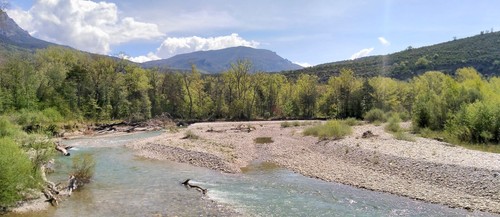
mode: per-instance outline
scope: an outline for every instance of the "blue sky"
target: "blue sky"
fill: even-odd
[[[104,0],[100,1],[74,0],[11,0],[8,14],[23,28],[30,32],[35,37],[92,52],[111,55],[123,55],[132,60],[139,61],[169,57],[177,54],[199,50],[217,49],[240,45],[272,50],[293,62],[312,65],[355,58],[370,55],[386,54],[403,50],[409,46],[418,47],[452,40],[454,36],[460,38],[476,35],[481,31],[500,30],[500,1],[492,0],[469,0],[455,1],[433,0],[278,0],[271,1],[265,0],[242,1],[238,0]]]

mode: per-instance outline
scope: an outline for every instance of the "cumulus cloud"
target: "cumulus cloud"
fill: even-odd
[[[390,44],[390,42],[386,39],[383,37],[378,37],[379,42],[383,45],[385,46],[389,46]]]
[[[156,24],[140,22],[131,17],[120,17],[117,7],[114,3],[108,3],[103,1],[97,2],[86,0],[37,0],[29,11],[24,11],[19,9],[7,10],[8,14],[24,29],[31,33],[36,37],[56,43],[67,45],[83,50],[96,53],[105,54],[110,53],[110,46],[113,45],[140,39],[151,39],[163,36]]]
[[[373,48],[367,48],[363,49],[356,53],[352,55],[350,59],[352,60],[363,57],[367,56],[375,49]]]
[[[168,58],[180,54],[198,51],[216,50],[230,47],[241,46],[253,47],[254,48],[258,46],[260,42],[246,40],[241,37],[236,33],[225,36],[213,37],[205,38],[196,36],[188,37],[177,37],[179,38],[171,37],[165,39],[161,45],[157,50],[156,55],[162,58]]]

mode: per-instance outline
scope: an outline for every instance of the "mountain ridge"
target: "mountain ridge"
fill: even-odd
[[[458,68],[467,67],[473,67],[484,76],[500,75],[500,32],[482,32],[478,35],[472,36],[464,38],[416,48],[408,47],[407,49],[390,54],[365,57],[353,60],[346,60],[320,64],[315,66],[302,69],[284,72],[289,77],[294,78],[303,73],[317,75],[321,81],[326,81],[329,77],[334,76],[339,74],[342,68],[352,69],[359,76],[369,77],[376,76],[385,76],[403,80],[410,79],[427,71],[441,71],[447,74],[453,75]]]
[[[178,70],[191,70],[191,66],[192,64],[196,65],[197,69],[208,74],[216,74],[228,70],[231,66],[231,64],[239,60],[247,60],[251,62],[254,71],[274,72],[298,69],[301,69],[302,67],[288,60],[281,57],[274,52],[269,50],[240,46],[238,47],[231,47],[218,50],[200,51],[177,55],[167,59],[158,60],[146,62],[141,64],[144,68],[154,68],[152,67],[166,68]]]

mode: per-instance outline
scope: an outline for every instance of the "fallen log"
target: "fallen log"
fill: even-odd
[[[70,156],[70,152],[69,154],[68,150],[74,147],[70,146],[67,146],[63,145],[58,142],[57,141],[55,148],[56,150],[60,152],[65,156]]]
[[[188,188],[193,188],[199,191],[204,195],[207,193],[207,189],[205,189],[199,186],[195,185],[193,185],[189,183],[190,179],[188,179],[181,183],[183,185],[187,188],[190,189]]]
[[[76,191],[77,185],[77,180],[75,176],[74,175],[70,175],[68,182],[67,191],[68,191],[68,195],[71,196],[72,193],[75,189]]]

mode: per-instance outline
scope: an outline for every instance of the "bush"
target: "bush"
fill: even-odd
[[[17,201],[23,199],[21,193],[30,188],[34,187],[36,183],[31,177],[32,171],[32,164],[29,158],[25,152],[21,150],[19,146],[10,138],[0,138],[0,178],[0,206],[8,206],[13,204]]]
[[[0,116],[0,138],[5,137],[16,137],[22,133],[21,129],[16,125],[11,123],[5,116]]]
[[[272,143],[274,142],[271,137],[258,137],[254,139],[254,142],[258,144]]]
[[[189,130],[185,132],[185,137],[184,135],[183,139],[191,139],[195,140],[200,138],[199,136],[194,133],[190,130]]]
[[[281,122],[281,126],[282,128],[286,128],[291,127],[291,126],[290,122],[286,121],[285,122]]]
[[[78,182],[81,183],[89,183],[94,174],[95,170],[95,162],[93,157],[91,154],[85,153],[87,154],[82,154],[78,155],[73,158],[73,166],[72,164],[73,170],[73,174]]]
[[[352,131],[351,127],[343,122],[338,120],[331,120],[322,125],[319,125],[305,129],[303,133],[304,135],[308,136],[310,135],[318,137],[321,139],[340,139],[351,133]]]
[[[400,126],[401,119],[400,119],[398,114],[394,114],[389,118],[388,123],[385,128],[385,130],[391,132],[395,133],[396,132],[400,132],[402,130]]]
[[[385,113],[382,110],[375,108],[367,112],[364,116],[364,120],[368,121],[368,122],[372,123],[376,121],[383,122],[385,122],[387,118],[386,117]]]
[[[348,118],[342,121],[344,122],[344,123],[350,126],[353,126],[360,125],[360,121],[356,120],[358,119],[352,118]]]
[[[415,138],[411,135],[405,132],[401,131],[398,131],[393,134],[395,139],[399,140],[403,140],[406,141],[415,142]]]

